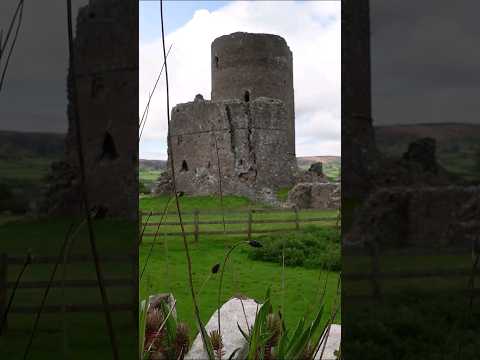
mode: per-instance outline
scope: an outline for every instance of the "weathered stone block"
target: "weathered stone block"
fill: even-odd
[[[322,351],[324,344],[323,346],[323,342],[320,347],[320,351],[318,351],[314,359],[315,360],[336,360],[337,358],[335,352],[340,350],[341,338],[341,325],[336,324],[332,324],[329,331],[328,337],[326,341],[325,348],[322,355]]]
[[[238,328],[239,325],[245,333],[248,333],[248,328],[253,326],[258,310],[262,306],[252,299],[246,299],[242,300],[238,298],[233,298],[222,305],[220,309],[221,323],[221,334],[225,352],[224,359],[228,359],[236,349],[240,349],[233,359],[244,359],[245,357],[248,344]],[[194,341],[190,350],[184,360],[190,360],[207,359],[208,357],[204,348],[200,333],[198,334]],[[214,330],[218,330],[218,309],[212,316],[205,326],[207,334]]]
[[[321,209],[332,209],[340,207],[340,183],[298,183],[293,189],[289,191],[288,196],[287,203],[289,206],[296,207],[300,209],[306,209],[310,208]]]

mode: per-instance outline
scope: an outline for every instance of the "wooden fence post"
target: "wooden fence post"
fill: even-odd
[[[294,208],[295,216],[295,222],[296,230],[299,230],[300,229],[299,220],[298,208],[296,207]]]
[[[298,217],[298,208],[296,207],[294,207],[295,215],[295,230],[300,230],[300,224],[299,220],[300,220]]]
[[[144,226],[143,223],[143,213],[144,212],[140,211],[138,213],[139,224],[138,235],[138,242],[137,240],[138,245],[141,245],[143,241],[143,237],[142,235]]]
[[[198,242],[199,234],[199,211],[200,210],[196,209],[194,211],[194,239],[196,243]]]
[[[132,308],[132,313],[136,325],[138,322],[138,318],[139,314],[138,303],[140,301],[139,296],[139,273],[138,250],[132,254],[129,260],[132,266],[132,301],[133,299]]]
[[[3,321],[8,301],[8,289],[7,285],[8,279],[8,272],[7,274],[8,266],[8,257],[6,253],[0,254],[0,334],[6,329],[7,325],[7,320],[5,317],[5,323],[1,323]]]
[[[369,247],[372,262],[371,275],[372,282],[373,292],[374,297],[378,300],[380,300],[382,296],[381,289],[378,277],[380,270],[378,250],[378,247],[376,243],[372,241],[365,244]]]
[[[252,221],[253,217],[252,214],[253,212],[251,208],[248,214],[248,231],[247,229],[248,235],[248,241],[252,240],[251,239],[252,229]]]

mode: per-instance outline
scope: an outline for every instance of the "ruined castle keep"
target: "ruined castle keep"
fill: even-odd
[[[216,38],[211,45],[211,58],[212,86],[211,100],[205,100],[198,94],[193,102],[179,104],[173,108],[171,119],[171,148],[169,148],[169,162],[172,152],[178,190],[189,194],[204,195],[217,193],[219,188],[219,175],[222,179],[222,189],[224,193],[242,195],[257,199],[259,193],[292,185],[296,169],[294,99],[292,54],[285,40],[278,35],[243,33],[235,33]]]
[[[136,43],[138,34],[138,13],[136,3],[117,0],[90,0],[88,5],[80,9],[77,17],[75,43],[75,69],[69,69],[68,80],[68,117],[69,125],[66,140],[66,152],[64,161],[55,165],[52,176],[52,185],[49,191],[49,211],[54,214],[67,215],[81,213],[80,172],[78,158],[77,130],[74,119],[72,94],[73,76],[77,88],[78,110],[85,163],[85,170],[87,193],[91,207],[102,208],[109,217],[136,219],[138,211],[138,95],[138,49],[130,45]]]

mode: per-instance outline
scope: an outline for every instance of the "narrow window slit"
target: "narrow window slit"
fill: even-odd
[[[102,146],[102,150],[101,159],[105,159],[114,160],[118,158],[119,156],[115,143],[113,138],[109,132],[106,132],[104,138]]]

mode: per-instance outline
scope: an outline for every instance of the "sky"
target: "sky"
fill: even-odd
[[[340,155],[341,122],[340,116],[341,78],[340,72],[341,60],[340,1],[165,1],[164,6],[164,15],[167,49],[172,45],[168,61],[170,108],[179,103],[191,102],[198,93],[210,100],[211,84],[210,61],[210,44],[216,37],[238,31],[276,34],[284,37],[293,54],[296,128],[296,156]],[[140,118],[163,62],[159,1],[140,1],[139,96],[139,113]],[[147,159],[166,159],[166,143],[167,121],[165,89],[165,79],[163,75],[150,104],[147,121],[140,143],[140,157]]]
[[[15,47],[10,60],[8,70],[0,97],[0,130],[65,133],[68,127],[67,112],[66,79],[68,68],[68,51],[66,9],[66,1],[25,1],[22,24]],[[0,27],[5,34],[18,2],[17,0],[0,0]],[[88,0],[72,0],[73,19],[77,16],[79,7],[88,4]]]
[[[372,115],[376,125],[455,122],[462,123],[480,123],[480,118],[471,115],[480,113],[480,104],[478,97],[480,90],[480,75],[477,68],[480,63],[480,48],[477,43],[480,36],[480,28],[478,24],[479,2],[459,1],[457,7],[449,0],[429,0],[415,1],[393,0],[370,0],[371,32],[372,90]]]
[[[296,115],[297,155],[340,154],[340,3],[332,1],[281,2],[267,1],[165,1],[165,17],[168,46],[173,43],[169,64],[169,69],[172,107],[178,103],[192,101],[196,93],[202,93],[206,99],[210,99],[210,43],[218,36],[236,31],[267,32],[283,35],[293,52]],[[372,47],[372,100],[374,124],[381,125],[426,122],[480,122],[480,118],[472,116],[480,111],[478,98],[480,79],[477,69],[480,62],[478,14],[480,9],[480,2],[468,2],[468,6],[451,6],[451,0],[424,0],[417,2],[398,0],[370,0]],[[68,63],[68,53],[66,36],[65,3],[61,1],[27,1],[25,6],[23,23],[9,69],[4,89],[0,95],[0,129],[26,131],[65,132],[67,128],[66,107],[66,78]],[[149,92],[162,65],[159,1],[140,1],[140,76],[139,113],[143,112]],[[164,82],[162,78],[149,113],[149,118],[140,147],[141,157],[162,159],[166,157],[166,118]],[[0,27],[6,29],[18,0],[0,0]],[[73,0],[74,9],[86,4],[89,0]]]

